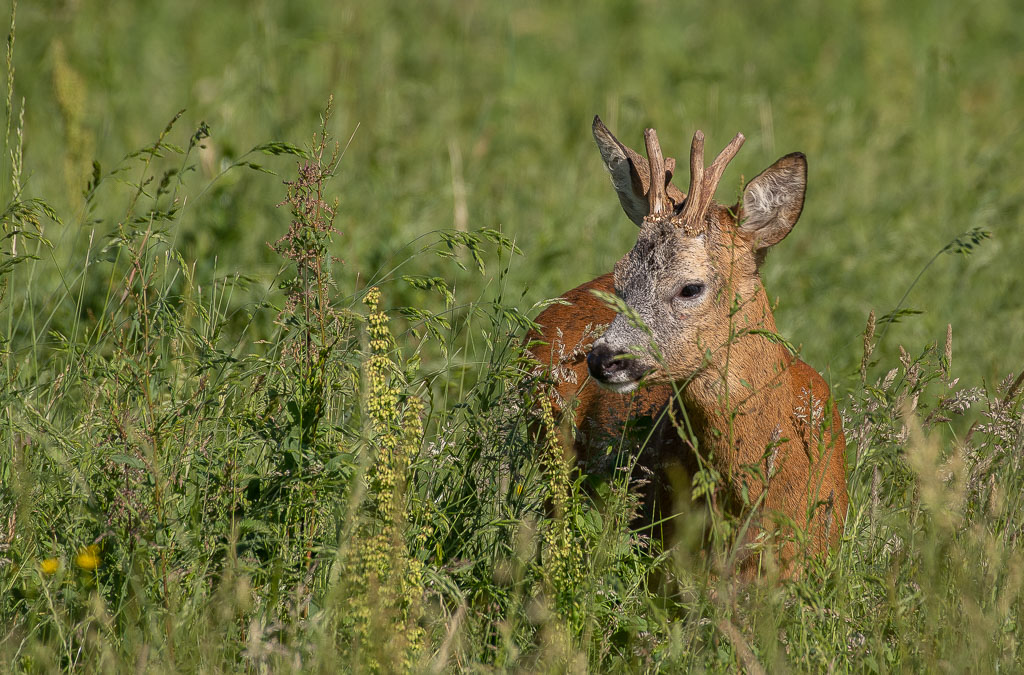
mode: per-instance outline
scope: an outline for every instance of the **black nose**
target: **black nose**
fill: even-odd
[[[588,369],[592,377],[600,381],[606,382],[615,374],[628,368],[630,360],[614,357],[621,356],[623,352],[614,351],[602,342],[593,347],[587,357]]]

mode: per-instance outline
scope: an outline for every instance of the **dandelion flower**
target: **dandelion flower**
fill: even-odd
[[[40,564],[40,569],[44,574],[49,575],[56,573],[59,568],[59,561],[55,558],[49,558],[41,561]]]
[[[80,550],[75,559],[76,564],[81,568],[85,570],[94,570],[100,565],[99,550],[99,545],[93,544]]]

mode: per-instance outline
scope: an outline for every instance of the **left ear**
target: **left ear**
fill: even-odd
[[[776,244],[788,235],[800,216],[805,198],[807,168],[806,157],[801,153],[793,153],[783,157],[748,183],[744,190],[739,225],[740,232],[748,238],[754,250],[760,252]]]

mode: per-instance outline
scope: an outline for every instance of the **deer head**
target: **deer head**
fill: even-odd
[[[624,394],[642,381],[659,382],[687,380],[707,367],[725,371],[726,345],[739,334],[754,328],[774,330],[774,324],[757,271],[768,249],[788,235],[802,211],[806,182],[805,155],[796,152],[780,159],[745,186],[740,203],[728,208],[714,202],[714,194],[725,168],[745,142],[739,133],[706,169],[704,165],[704,135],[697,130],[691,145],[689,190],[684,194],[670,183],[676,162],[664,158],[654,129],[645,130],[647,160],[618,141],[596,116],[592,127],[595,139],[626,215],[640,227],[637,243],[614,267],[614,289],[635,316],[617,315],[603,336],[596,341],[588,357],[589,372],[602,385]]]

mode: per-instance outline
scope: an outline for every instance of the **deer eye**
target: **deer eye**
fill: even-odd
[[[683,286],[680,290],[678,294],[679,297],[688,299],[697,297],[704,291],[704,284],[700,283],[690,283]]]

